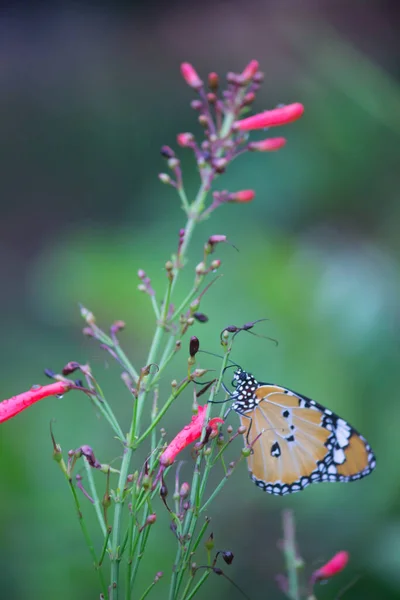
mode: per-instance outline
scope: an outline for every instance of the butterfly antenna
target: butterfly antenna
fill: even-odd
[[[246,329],[243,331],[246,331],[251,334],[257,337],[271,341],[277,346],[279,345],[279,344],[278,340],[269,336],[261,335]]]
[[[198,353],[203,353],[220,358],[222,361],[224,358],[224,356],[208,351],[203,350],[199,350]],[[227,360],[234,366],[238,367],[240,366],[235,363],[230,359]]]

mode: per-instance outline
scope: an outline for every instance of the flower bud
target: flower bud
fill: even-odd
[[[92,312],[85,308],[86,307],[81,306],[80,309],[81,315],[87,323],[89,325],[94,325],[96,320]]]
[[[194,140],[194,137],[192,133],[185,132],[187,133],[179,133],[177,136],[177,143],[182,147],[189,147],[193,144]]]
[[[254,190],[242,190],[235,193],[229,194],[228,199],[229,202],[240,203],[245,203],[249,202],[253,200],[255,196],[255,194]]]
[[[176,157],[175,157],[168,159],[168,167],[173,170],[174,169],[179,166],[180,162]]]
[[[213,72],[210,72],[208,76],[208,87],[209,87],[211,91],[216,92],[218,88],[219,84],[219,78],[217,73]]]
[[[245,68],[241,74],[241,77],[244,82],[250,82],[258,71],[259,68],[259,64],[257,60],[251,60],[247,66]]]
[[[302,104],[298,103],[294,103],[289,105],[284,106],[274,109],[265,111],[244,119],[238,121],[233,125],[237,130],[246,131],[268,128],[267,127],[284,125],[293,122],[302,116],[304,112],[304,108]]]
[[[162,146],[160,152],[163,157],[169,159],[175,157],[175,153],[174,152],[170,147],[165,145],[166,146]]]
[[[192,109],[197,110],[201,110],[203,106],[202,102],[201,101],[196,99],[196,100],[191,101],[190,105]]]
[[[195,89],[200,89],[203,85],[203,83],[192,65],[187,62],[181,63],[181,73],[186,83],[191,87]]]
[[[188,497],[190,491],[190,487],[189,483],[185,482],[181,485],[179,494],[180,498],[184,499]]]
[[[209,551],[209,552],[213,550],[215,544],[214,543],[214,536],[212,532],[211,532],[209,536],[204,545],[205,545],[206,550]]]
[[[223,551],[222,554],[223,560],[229,565],[231,564],[234,558],[234,554],[230,551]]]
[[[209,320],[207,316],[205,314],[198,312],[194,312],[193,315],[194,318],[198,321],[202,323],[204,323],[208,321]]]
[[[346,551],[341,551],[333,556],[333,558],[324,565],[314,572],[312,579],[315,581],[329,578],[335,575],[343,570],[346,566],[349,560],[349,553]]]
[[[247,106],[253,103],[255,99],[255,94],[254,92],[250,92],[245,95],[245,96],[242,103],[242,106]]]
[[[228,161],[224,158],[217,158],[213,161],[213,165],[217,173],[222,174],[225,170],[228,164]]]
[[[62,374],[66,376],[67,375],[71,374],[80,368],[80,367],[79,363],[72,361],[66,364],[62,370]]]
[[[275,138],[269,138],[256,142],[250,142],[247,147],[249,151],[257,151],[261,152],[276,151],[284,147],[286,143],[286,139],[283,137],[277,137]]]
[[[201,262],[196,266],[195,271],[197,275],[204,275],[206,270],[204,262]]]
[[[142,487],[146,490],[150,488],[151,484],[151,479],[148,475],[144,475],[142,481]]]
[[[146,525],[152,525],[156,522],[157,518],[155,513],[153,513],[149,515],[146,520]]]
[[[161,182],[165,184],[169,184],[172,185],[173,183],[171,178],[168,174],[164,173],[159,173],[158,177]]]

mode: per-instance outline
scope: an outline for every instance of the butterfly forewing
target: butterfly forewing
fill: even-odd
[[[327,481],[351,481],[368,475],[375,466],[375,458],[366,440],[344,420],[317,403],[301,395],[276,385],[268,384],[259,384],[249,375],[249,382],[243,381],[237,388],[236,401],[232,407],[240,414],[241,422],[247,429],[245,436],[252,449],[252,453],[248,458],[248,465],[253,481],[260,487],[270,493],[281,495],[303,490],[308,484]]]

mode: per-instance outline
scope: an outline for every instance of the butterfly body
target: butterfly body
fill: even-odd
[[[277,495],[282,495],[300,491],[312,483],[335,481],[347,482],[357,480],[369,474],[375,467],[375,457],[367,441],[348,423],[330,410],[302,395],[278,385],[258,382],[251,374],[238,368],[235,372],[232,384],[237,388],[230,397],[234,401],[231,408],[239,414],[242,425],[246,426],[247,432],[245,436],[253,451],[248,458],[248,465],[252,480],[265,491]]]

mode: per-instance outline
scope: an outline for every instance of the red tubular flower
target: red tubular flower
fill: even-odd
[[[193,66],[189,63],[185,62],[181,64],[181,73],[184,79],[189,86],[195,89],[200,89],[203,85],[203,83]]]
[[[185,426],[170,443],[160,458],[160,464],[164,467],[170,466],[174,461],[176,457],[182,450],[195,441],[200,438],[203,429],[207,406],[207,404],[203,406],[198,405],[198,413],[192,417],[191,423]],[[208,423],[208,425],[214,432],[218,431],[218,423],[223,423],[223,419],[217,417],[212,419]]]
[[[73,385],[73,382],[57,381],[58,382],[43,386],[33,386],[30,390],[5,400],[0,403],[0,423],[5,421],[15,416],[36,402],[46,397],[51,396],[63,395],[65,393],[70,390]]]
[[[341,551],[336,554],[324,565],[316,571],[314,573],[312,577],[313,581],[315,581],[329,578],[335,575],[343,570],[346,566],[349,560],[349,553],[346,551]]]
[[[271,151],[275,151],[280,149],[286,145],[286,139],[282,137],[277,137],[275,138],[269,138],[256,142],[250,142],[248,145],[248,149],[251,151],[258,151],[262,152]]]
[[[269,110],[263,112],[235,122],[235,129],[242,131],[247,131],[266,128],[268,127],[284,125],[294,121],[301,117],[304,112],[304,108],[302,104],[298,103],[294,103],[283,107]]]
[[[242,190],[235,193],[229,194],[228,201],[230,202],[241,203],[245,203],[249,202],[253,200],[255,196],[255,194],[254,190]]]

